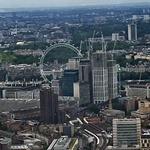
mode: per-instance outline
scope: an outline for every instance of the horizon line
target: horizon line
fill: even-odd
[[[128,3],[124,2],[124,3],[120,3],[104,4],[98,4],[94,3],[96,4],[90,4],[92,3],[88,4],[72,5],[66,5],[50,6],[28,6],[22,7],[24,6],[16,7],[0,7],[0,10],[6,10],[13,9],[11,10],[19,9],[17,10],[22,9],[49,9],[53,8],[51,9],[64,8],[70,8],[85,7],[96,7],[94,6],[99,7],[103,6],[101,7],[110,6],[118,6],[122,5],[123,7],[123,5],[128,6],[128,5],[130,6],[135,5],[133,6],[139,5],[137,6],[142,5],[140,6],[148,4],[150,5],[150,2],[126,2]]]

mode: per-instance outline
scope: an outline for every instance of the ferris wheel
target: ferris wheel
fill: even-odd
[[[41,75],[45,82],[49,82],[50,83],[49,79],[46,77],[46,75],[44,71],[44,60],[47,55],[51,52],[57,49],[58,48],[67,48],[67,49],[72,51],[76,53],[79,58],[82,58],[83,56],[81,52],[81,48],[80,50],[74,46],[70,44],[66,43],[58,43],[56,44],[55,44],[49,47],[48,46],[46,50],[42,55],[42,56],[40,60],[40,71]]]

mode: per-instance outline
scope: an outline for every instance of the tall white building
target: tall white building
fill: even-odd
[[[120,40],[119,33],[112,33],[112,41],[119,41]]]
[[[100,51],[96,51],[98,52],[93,53],[92,58],[92,75],[93,81],[92,79],[93,83],[93,100],[95,104],[98,104],[104,102],[108,100],[108,75],[107,60],[107,56],[106,52]]]
[[[129,24],[128,27],[128,40],[131,41],[137,41],[137,24]]]
[[[98,51],[94,53],[93,52],[92,59],[92,79],[93,89],[93,100],[95,104],[97,104],[105,102],[109,100],[109,99],[113,99],[117,97],[118,95],[118,87],[117,72],[118,72],[116,63],[113,59],[113,54],[111,53],[107,53],[102,51]]]
[[[118,75],[117,77],[118,72],[118,68],[116,64],[116,62],[117,61],[113,60],[113,54],[109,53],[107,55],[107,59],[108,75],[108,92],[109,100],[116,98],[118,95]]]
[[[133,119],[113,119],[113,147],[116,148],[120,149],[120,150],[122,149],[127,150],[125,149],[132,150],[130,149],[134,148],[138,150],[140,149],[141,145],[141,122],[140,118],[135,118]]]

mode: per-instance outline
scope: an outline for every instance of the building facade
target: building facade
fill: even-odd
[[[79,94],[80,92],[79,96],[80,98],[79,104],[80,106],[84,106],[92,102],[92,77],[91,68],[91,64],[90,60],[86,60],[87,59],[83,60],[80,60],[79,69]]]
[[[78,139],[74,138],[70,138],[67,136],[63,136],[58,139],[54,139],[52,143],[50,145],[47,150],[77,150],[79,146],[79,144]]]
[[[117,77],[118,72],[118,68],[116,64],[116,62],[117,61],[113,60],[113,55],[111,54],[107,54],[109,55],[107,59],[109,60],[107,60],[108,74],[108,93],[109,99],[113,99],[117,97],[118,95],[118,75]]]
[[[58,121],[58,95],[54,94],[54,92],[52,88],[48,85],[43,85],[40,91],[40,113],[41,121],[45,123],[56,124]]]
[[[98,103],[106,102],[108,99],[108,76],[107,59],[107,54],[105,52],[101,51],[96,51],[98,52],[93,53],[92,58],[92,78],[93,84],[92,82],[93,86],[93,100],[95,104],[100,104]]]
[[[149,84],[145,83],[145,84],[140,83],[137,83],[133,84],[128,84],[125,86],[126,94],[127,96],[132,98],[137,97],[142,99],[149,98],[150,98],[150,84],[148,83]]]
[[[98,51],[95,53],[93,53],[92,58],[92,81],[93,87],[92,85],[93,95],[93,100],[95,104],[97,104],[108,101],[109,99],[113,99],[117,97],[118,93],[118,79],[117,75],[118,71],[116,63],[113,59],[113,54],[111,53],[107,53],[102,51]]]
[[[70,59],[69,60],[67,64],[67,69],[70,70],[78,70],[79,68],[79,66],[80,58],[76,58],[78,57]]]
[[[119,37],[119,33],[112,33],[112,41],[119,41],[120,40]]]
[[[52,80],[51,83],[51,85],[53,89],[55,94],[60,95],[60,81],[58,80]]]
[[[121,149],[122,147],[131,148],[135,147],[135,148],[139,149],[141,146],[141,120],[138,118],[134,119],[113,119],[113,147],[119,148]]]
[[[78,82],[79,81],[79,77],[78,70],[66,70],[65,69],[64,74],[62,78],[61,84],[62,94],[64,96],[73,96],[74,94],[74,83]]]
[[[138,104],[138,108],[140,108],[136,111],[134,111],[130,114],[134,117],[137,117],[143,119],[149,119],[150,117],[150,101],[146,100],[139,100]]]
[[[141,142],[142,146],[142,150],[150,150],[150,134],[144,134],[143,136],[142,134]]]
[[[137,41],[137,24],[129,24],[128,27],[128,40],[131,41]]]

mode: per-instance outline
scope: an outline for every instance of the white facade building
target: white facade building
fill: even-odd
[[[131,41],[137,41],[137,24],[129,24],[128,27],[128,40]]]
[[[138,118],[134,118],[136,119],[113,119],[113,146],[114,148],[118,148],[122,149],[122,148],[126,149],[126,148],[130,149],[135,148],[140,149],[141,145],[141,120]]]

